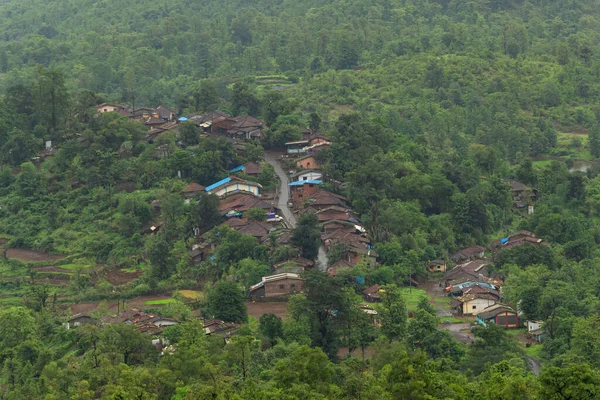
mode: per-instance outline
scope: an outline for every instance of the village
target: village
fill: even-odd
[[[306,214],[315,214],[321,234],[321,245],[318,258],[314,260],[304,259],[297,250],[290,258],[271,266],[271,273],[248,288],[247,303],[249,314],[257,318],[269,312],[285,318],[286,301],[291,295],[303,293],[302,271],[317,269],[334,276],[359,264],[376,269],[380,261],[365,227],[340,190],[344,188],[344,182],[328,181],[321,171],[319,152],[333,144],[323,133],[304,129],[301,140],[286,142],[285,149],[268,151],[261,162],[248,162],[230,169],[230,176],[206,186],[191,181],[180,194],[188,204],[200,193],[209,193],[218,196],[222,225],[255,238],[258,244],[291,246],[292,231],[299,217]],[[529,346],[544,340],[543,321],[523,321],[519,311],[504,302],[503,289],[504,277],[491,269],[495,257],[504,250],[524,245],[535,246],[550,246],[544,240],[527,231],[518,231],[496,240],[486,246],[474,245],[451,254],[447,259],[432,260],[426,265],[427,275],[411,277],[406,283],[419,296],[427,296],[437,309],[441,329],[448,329],[458,341],[471,342],[470,328],[474,324],[484,325],[495,324],[507,329],[524,329],[523,341]],[[113,112],[144,124],[148,131],[146,139],[151,144],[167,132],[177,133],[182,124],[193,124],[201,130],[201,137],[222,137],[232,142],[236,151],[243,153],[245,141],[258,142],[264,134],[265,124],[252,116],[232,116],[218,110],[204,115],[179,116],[166,107],[131,109],[126,106],[105,103],[97,107],[98,113]],[[86,324],[129,324],[152,337],[153,343],[160,347],[168,345],[161,336],[164,328],[179,323],[176,319],[159,316],[160,309],[145,311],[143,305],[127,309],[125,305],[110,316],[95,317],[92,312],[78,312],[68,317],[65,323],[67,330]],[[194,241],[189,250],[190,264],[194,266],[213,260],[216,244],[198,226],[194,231]],[[506,178],[516,212],[533,214],[537,189]],[[362,290],[364,303],[361,307],[370,317],[374,325],[378,325],[377,312],[381,286],[376,284]],[[239,324],[208,318],[203,320],[206,335],[221,335],[227,340],[238,328]],[[275,190],[267,191],[256,180],[268,163],[272,166],[279,182]],[[144,234],[153,235],[160,231],[163,222],[154,218],[145,228]],[[169,157],[166,147],[157,146],[157,157]],[[155,217],[160,215],[160,200],[152,202]],[[327,260],[335,253],[334,263]]]

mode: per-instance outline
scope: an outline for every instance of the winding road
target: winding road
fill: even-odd
[[[283,217],[287,222],[291,228],[295,228],[297,222],[295,216],[290,209],[288,205],[289,199],[288,177],[277,161],[277,154],[273,153],[265,152],[265,160],[274,167],[275,172],[279,178],[280,182],[278,201],[277,207],[280,209]],[[328,263],[326,253],[324,247],[321,245],[318,252],[317,265],[320,271],[326,271]]]

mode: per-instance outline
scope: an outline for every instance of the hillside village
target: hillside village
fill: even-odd
[[[303,272],[315,269],[336,276],[359,265],[375,269],[381,261],[367,230],[343,193],[344,182],[331,181],[320,169],[320,152],[333,144],[324,134],[305,129],[301,139],[285,143],[285,148],[277,151],[269,150],[270,157],[232,167],[229,176],[206,186],[190,181],[180,194],[188,205],[207,193],[217,196],[221,222],[213,230],[230,229],[255,238],[257,244],[275,248],[290,248],[288,255],[271,266],[271,273],[246,289],[249,304],[264,302],[261,313],[269,313],[269,305],[285,302],[291,295],[303,293]],[[441,293],[435,290],[427,293],[433,299],[437,296],[448,296],[448,306],[437,311],[444,329],[443,317],[451,315],[459,321],[474,321],[485,326],[492,323],[505,328],[528,326],[528,338],[533,342],[541,342],[545,335],[541,321],[522,321],[519,312],[503,302],[503,276],[487,269],[503,250],[525,245],[550,246],[544,240],[527,231],[518,231],[484,246],[474,245],[451,254],[445,259],[431,260],[421,272],[417,271],[406,280],[407,286],[441,287]],[[230,141],[240,157],[244,156],[244,143],[259,141],[264,135],[265,123],[251,116],[231,116],[218,110],[205,115],[180,116],[166,107],[132,109],[118,104],[105,103],[95,107],[99,113],[113,112],[144,125],[147,130],[145,139],[149,144],[157,143],[157,158],[169,157],[169,153],[161,151],[160,136],[171,133],[180,138],[179,129],[187,124],[197,127],[198,139],[213,137]],[[160,309],[148,313],[138,308],[120,310],[112,317],[94,318],[91,313],[78,313],[68,318],[65,324],[67,329],[87,324],[114,323],[132,324],[138,331],[154,336],[153,343],[162,347],[166,342],[160,338],[164,328],[179,323],[176,319],[159,316]],[[309,214],[315,216],[320,232],[320,244],[328,256],[312,260],[303,258],[299,249],[294,246],[292,238],[297,218]],[[200,225],[193,228],[193,240],[189,249],[189,264],[197,267],[204,263],[211,263],[219,244],[219,239]],[[516,212],[533,213],[537,190],[514,180],[505,179]],[[368,304],[380,302],[381,285],[376,284],[361,291],[365,302],[361,307],[370,317],[375,325],[379,325],[376,308]],[[207,335],[219,334],[229,337],[240,325],[207,317],[203,322]],[[152,204],[154,218],[143,228],[146,235],[157,235],[164,223],[160,219],[161,201],[155,199]],[[257,181],[269,163],[273,166],[271,179],[280,181],[267,190]],[[275,176],[277,169],[283,170],[283,175]],[[465,334],[455,336],[464,342]],[[463,324],[463,332],[469,325]],[[185,147],[179,140],[178,145]]]

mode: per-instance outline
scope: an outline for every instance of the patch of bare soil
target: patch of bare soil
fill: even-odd
[[[248,311],[248,315],[255,318],[259,318],[263,315],[268,313],[272,313],[276,315],[281,318],[285,318],[288,302],[246,302],[247,309]]]
[[[117,286],[124,285],[138,278],[143,274],[143,270],[138,270],[134,272],[128,272],[120,270],[109,270],[111,271],[106,271],[101,275],[109,282],[113,285]]]
[[[48,253],[31,250],[21,249],[8,249],[6,257],[28,262],[51,261],[59,260],[64,258],[64,256],[58,255],[52,255]]]

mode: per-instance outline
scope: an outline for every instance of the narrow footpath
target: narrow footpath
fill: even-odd
[[[278,201],[277,207],[281,210],[282,216],[293,230],[296,225],[296,220],[295,216],[290,209],[288,205],[289,199],[288,177],[277,161],[277,154],[273,153],[265,152],[265,160],[274,167],[275,172],[279,178],[280,182]],[[326,271],[328,263],[326,253],[322,244],[319,248],[317,263],[317,267],[322,271]]]

